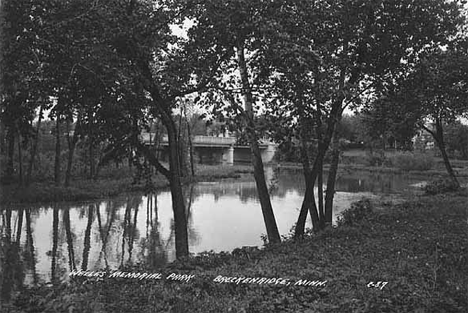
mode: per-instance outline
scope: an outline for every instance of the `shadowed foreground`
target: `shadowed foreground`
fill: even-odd
[[[467,197],[466,193],[432,196],[425,196],[394,206],[384,206],[363,217],[359,206],[342,222],[342,226],[327,231],[298,243],[286,242],[260,250],[249,248],[236,250],[231,254],[207,254],[182,262],[177,262],[160,271],[165,278],[173,273],[195,276],[188,281],[117,278],[104,278],[101,282],[95,279],[75,278],[68,284],[24,291],[9,305],[3,305],[2,312],[188,312],[466,312],[468,308],[468,252]],[[248,283],[242,284],[213,282],[218,275],[226,277],[265,277],[285,279],[292,284],[282,285]],[[306,286],[294,285],[298,280],[327,281],[325,286]],[[144,273],[145,269],[132,268],[125,271]],[[389,282],[385,285],[372,286],[379,282]]]

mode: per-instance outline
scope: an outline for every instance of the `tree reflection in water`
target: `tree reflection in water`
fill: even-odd
[[[143,264],[148,268],[155,269],[160,268],[168,262],[168,258],[166,250],[166,245],[161,237],[160,230],[159,231],[160,224],[158,217],[157,194],[151,194],[147,196],[146,211],[146,237],[141,239],[139,243],[140,247],[140,255],[137,259],[144,260]]]
[[[82,261],[81,268],[85,272],[88,268],[89,254],[91,246],[91,229],[93,221],[94,215],[94,204],[92,204],[88,206],[88,219],[87,226],[85,232],[84,244]]]
[[[76,270],[75,259],[74,249],[73,242],[74,236],[71,229],[70,214],[70,209],[68,208],[64,210],[63,215],[63,221],[66,234],[67,245],[68,255],[69,270],[70,272]]]
[[[58,238],[59,216],[59,209],[57,205],[54,205],[53,210],[53,220],[52,241],[52,248],[51,259],[52,257],[51,266],[51,280],[54,284],[59,282],[57,272],[57,258],[58,242]]]
[[[142,196],[130,196],[127,200],[127,202],[124,216],[123,227],[122,225],[123,231],[122,238],[121,257],[120,266],[124,266],[125,251],[128,250],[129,255],[127,263],[129,266],[133,264],[132,256],[134,241],[138,237],[137,224],[138,209],[142,201]],[[134,211],[132,217],[132,210]]]
[[[14,211],[10,208],[7,208],[2,211],[0,230],[0,300],[6,302],[10,301],[13,292],[19,291],[23,288],[27,272],[31,274],[33,283],[36,284],[38,280],[36,269],[36,263],[32,229],[31,224],[31,209],[19,209]],[[26,215],[26,243],[22,246],[21,241],[23,229],[24,215]]]

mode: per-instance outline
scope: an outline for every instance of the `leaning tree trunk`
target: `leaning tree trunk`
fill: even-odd
[[[181,177],[181,172],[179,158],[180,151],[179,149],[177,128],[173,120],[170,107],[165,99],[160,94],[156,86],[150,84],[148,87],[154,102],[155,107],[162,122],[166,128],[168,137],[169,159],[169,170],[164,168],[151,150],[136,139],[137,148],[143,153],[149,162],[162,174],[168,179],[170,187],[173,212],[174,216],[176,257],[178,259],[189,256],[188,238],[187,221]],[[144,67],[144,72],[148,78],[152,78],[149,69]]]
[[[322,141],[318,147],[318,152],[312,169],[305,179],[306,181],[306,189],[303,202],[296,226],[295,233],[295,238],[299,238],[302,237],[304,232],[307,214],[308,209],[312,215],[313,228],[317,230],[320,229],[320,218],[317,209],[313,209],[317,205],[314,203],[307,203],[306,199],[309,201],[315,198],[311,198],[310,194],[313,194],[313,189],[320,170],[320,163],[323,163],[326,151],[327,151],[334,132],[336,120],[339,119],[341,112],[341,102],[337,102],[332,109],[326,133]]]
[[[305,182],[306,188],[298,219],[296,223],[295,233],[294,236],[296,239],[301,238],[304,234],[306,220],[308,211],[311,215],[312,225],[314,230],[320,229],[320,217],[318,211],[317,205],[315,201],[315,194],[314,192],[315,182],[317,179],[319,171],[319,163],[324,161],[323,160],[326,149],[323,145],[319,145],[318,152],[311,170],[304,170]]]
[[[301,145],[300,149],[305,181],[306,188],[304,197],[295,230],[295,239],[299,239],[303,236],[305,229],[305,224],[308,212],[310,212],[312,223],[314,229],[319,229],[319,216],[317,212],[317,206],[315,200],[315,196],[314,191],[316,176],[312,179],[308,179],[312,175],[317,175],[318,158],[315,159],[314,164],[312,170],[310,167],[310,161],[308,152],[307,141],[306,139],[307,135],[305,128],[306,121],[303,118],[301,121]]]
[[[346,74],[346,67],[343,66],[340,71],[339,84],[339,90],[337,98],[333,101],[331,110],[328,119],[325,135],[323,137],[321,131],[319,138],[323,139],[319,145],[318,154],[314,163],[314,168],[311,173],[306,179],[306,193],[304,197],[304,203],[307,196],[307,192],[312,193],[313,191],[312,187],[318,175],[317,171],[319,167],[317,162],[323,162],[324,157],[327,150],[334,135],[336,123],[340,121],[343,111],[342,105],[345,98],[345,94],[343,91],[345,90]],[[295,237],[297,238],[302,236],[305,225],[307,213],[302,211],[307,211],[307,207],[303,205],[300,212],[296,227]],[[343,44],[343,53],[346,53],[348,47],[348,43],[346,40]],[[321,125],[321,113],[319,113],[319,122]],[[328,192],[334,192],[334,189],[327,191]],[[318,112],[320,112],[320,105],[319,108]]]
[[[251,152],[251,158],[254,170],[254,176],[263,216],[266,228],[268,239],[270,243],[277,243],[281,241],[269,195],[268,189],[265,178],[263,163],[258,143],[257,135],[255,131],[253,105],[252,93],[248,79],[247,65],[246,64],[243,45],[241,42],[237,49],[237,58],[242,85],[243,95],[245,107],[245,114],[244,118],[247,125],[246,131],[247,130]]]
[[[168,179],[170,186],[172,201],[172,206],[174,215],[176,255],[177,259],[189,256],[188,238],[187,221],[180,172],[181,172],[179,160],[179,150],[177,134],[177,129],[173,119],[172,113],[169,101],[162,96],[157,86],[153,83],[153,79],[149,64],[145,61],[140,60],[140,62],[137,62],[142,74],[142,82],[150,93],[153,103],[153,107],[156,111],[163,124],[166,128],[168,136],[169,156],[169,171],[162,166],[151,151],[137,140],[136,143],[145,156],[152,164],[159,171]]]
[[[460,187],[460,185],[451,164],[447,153],[446,150],[445,142],[443,134],[443,128],[442,123],[440,119],[436,119],[436,135],[435,139],[437,143],[443,159],[445,167],[452,181],[459,187]]]
[[[434,131],[423,125],[421,125],[423,129],[427,131],[433,137],[437,144],[441,153],[443,159],[444,165],[451,180],[460,188],[459,182],[451,165],[448,155],[446,151],[445,143],[443,133],[443,129],[442,122],[440,118],[436,117],[436,130]]]

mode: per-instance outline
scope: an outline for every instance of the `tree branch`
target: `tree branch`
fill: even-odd
[[[144,155],[148,160],[157,170],[159,172],[163,175],[169,180],[171,179],[171,174],[169,170],[163,166],[150,150],[148,147],[143,144],[138,140],[135,142],[137,149],[144,154]]]
[[[418,126],[429,133],[429,135],[430,133],[437,142],[438,140],[436,133],[430,129],[422,123],[418,123]]]

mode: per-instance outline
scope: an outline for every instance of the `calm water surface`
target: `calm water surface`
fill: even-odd
[[[162,191],[152,195],[134,195],[87,203],[64,203],[38,206],[26,206],[2,209],[0,223],[1,245],[0,271],[5,283],[11,279],[12,288],[16,285],[26,284],[31,285],[65,279],[71,269],[96,270],[106,268],[115,269],[122,265],[143,264],[150,268],[157,268],[175,259],[173,216],[169,191]],[[266,233],[254,182],[225,181],[212,183],[199,183],[185,188],[185,195],[188,217],[188,228],[190,252],[197,253],[210,250],[219,251],[229,251],[238,247],[262,245],[261,235]],[[334,219],[354,201],[378,194],[400,192],[410,189],[421,180],[400,175],[385,174],[355,173],[343,172],[338,178],[335,198]],[[282,235],[288,234],[296,221],[304,192],[303,176],[301,170],[283,170],[276,174],[270,168],[267,173],[272,189],[272,202],[279,230]],[[311,227],[310,219],[307,227]]]

